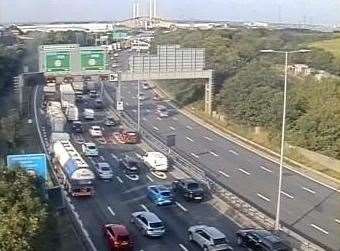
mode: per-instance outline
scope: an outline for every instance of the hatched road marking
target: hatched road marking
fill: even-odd
[[[229,152],[235,155],[239,155],[239,153],[233,150],[229,150]]]
[[[169,127],[170,129],[175,131],[176,129],[173,127],[171,126]]]
[[[200,157],[194,153],[190,153],[193,157],[198,158]]]
[[[155,181],[148,175],[146,175],[147,179],[152,182]]]
[[[193,129],[191,126],[187,125],[186,128],[190,130],[194,130]]]
[[[153,129],[157,131],[159,131],[159,128],[158,128],[154,126]]]
[[[183,244],[179,244],[179,247],[184,251],[189,251]]]
[[[139,205],[145,210],[143,211],[150,212],[150,210],[143,204]]]
[[[263,195],[259,193],[257,193],[257,196],[264,200],[268,202],[270,202],[270,199]]]
[[[210,151],[210,155],[211,154],[216,157],[220,156],[219,155],[212,151]]]
[[[210,141],[214,141],[212,139],[208,137],[203,137],[206,139]]]
[[[115,214],[111,207],[109,205],[107,208],[110,213],[114,216],[115,216]]]

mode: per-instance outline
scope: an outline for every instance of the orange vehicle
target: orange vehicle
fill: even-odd
[[[136,144],[140,141],[140,137],[138,132],[131,130],[122,129],[122,130],[113,133],[113,136],[119,143],[124,144]]]

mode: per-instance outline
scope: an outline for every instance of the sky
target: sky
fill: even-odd
[[[190,19],[241,21],[284,22],[289,23],[328,24],[336,24],[340,25],[340,0],[157,0],[159,16],[172,19]],[[132,4],[133,0],[0,0],[0,23],[39,22],[70,21],[94,21],[99,20],[104,21],[119,20],[126,19],[132,16]],[[148,0],[140,0],[144,6],[144,13],[146,13]]]

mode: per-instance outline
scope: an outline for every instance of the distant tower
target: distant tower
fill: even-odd
[[[153,18],[153,0],[149,0],[149,17],[151,21]]]
[[[157,0],[153,0],[153,17],[156,18],[157,16]]]

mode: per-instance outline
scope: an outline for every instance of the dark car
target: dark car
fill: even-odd
[[[122,160],[120,164],[120,166],[123,170],[126,175],[138,175],[140,171],[140,161],[136,158],[132,156],[128,155],[126,155]]]
[[[104,235],[107,241],[111,251],[132,251],[133,249],[133,244],[129,233],[127,229],[124,225],[114,224],[107,224],[103,226]]]
[[[204,190],[202,187],[202,185],[193,179],[180,179],[173,182],[172,185],[174,192],[183,196],[186,200],[201,201],[203,200],[204,196]]]
[[[94,108],[97,109],[103,109],[104,108],[104,104],[102,99],[100,98],[96,98],[94,102]]]
[[[288,251],[292,250],[280,237],[267,230],[257,229],[242,229],[244,230],[240,230],[236,233],[237,239],[237,243],[242,246],[244,246],[253,250],[260,251]]]
[[[72,126],[72,131],[75,133],[82,133],[83,131],[83,127],[81,121],[73,121]]]

